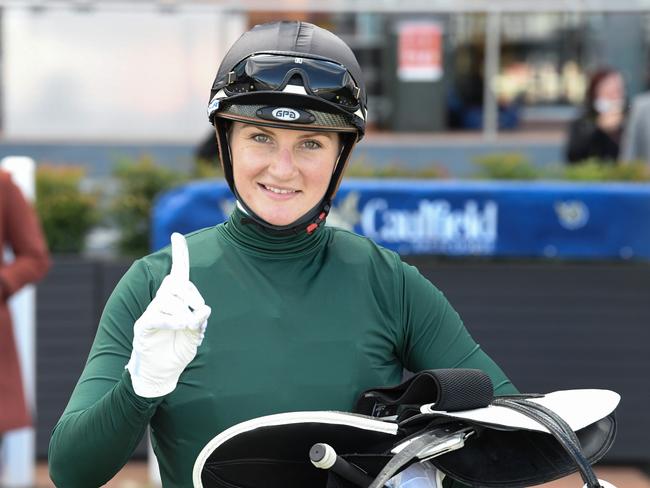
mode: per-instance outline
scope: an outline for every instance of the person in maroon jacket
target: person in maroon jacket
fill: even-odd
[[[33,209],[23,196],[19,188],[13,183],[9,174],[0,169],[0,443],[5,432],[30,425],[31,421],[30,414],[25,400],[20,369],[8,304],[8,299],[21,288],[42,278],[49,269],[50,263],[47,247],[37,216]],[[15,257],[13,261],[4,262],[4,250],[8,245]]]

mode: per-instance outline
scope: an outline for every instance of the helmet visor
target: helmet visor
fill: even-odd
[[[346,68],[342,65],[327,60],[272,54],[255,54],[241,61],[228,74],[226,80],[220,80],[215,86],[221,85],[226,93],[230,95],[260,91],[275,91],[284,89],[294,77],[300,77],[304,88],[309,93],[337,105],[346,110],[353,112],[360,108],[359,96],[360,90]]]

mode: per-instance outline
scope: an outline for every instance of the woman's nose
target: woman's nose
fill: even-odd
[[[281,148],[273,154],[271,159],[271,163],[269,166],[269,173],[278,178],[285,179],[291,179],[297,172],[297,167],[296,167],[293,155],[290,149],[286,148]]]

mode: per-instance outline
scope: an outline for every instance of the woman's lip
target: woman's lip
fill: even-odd
[[[272,185],[266,185],[262,183],[258,183],[258,185],[265,195],[266,195],[277,200],[285,200],[290,199],[300,193],[300,190],[295,190],[284,188],[277,187]],[[282,190],[290,190],[286,193],[277,193],[269,189],[270,187]]]

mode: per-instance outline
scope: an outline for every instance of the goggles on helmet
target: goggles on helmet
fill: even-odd
[[[215,83],[213,90],[222,88],[227,95],[232,95],[262,91],[282,91],[290,82],[295,75],[300,77],[306,92],[334,104],[347,111],[354,112],[362,108],[359,99],[361,91],[348,71],[343,65],[328,60],[276,54],[254,54],[239,62],[224,78]]]

